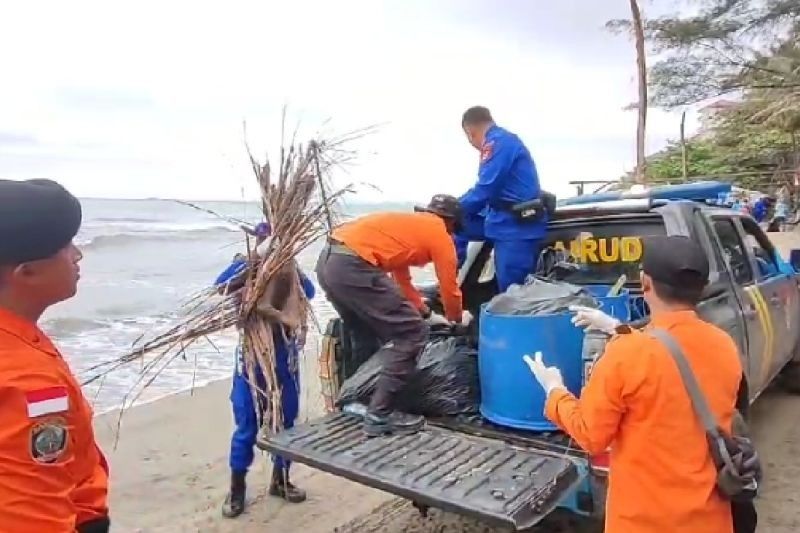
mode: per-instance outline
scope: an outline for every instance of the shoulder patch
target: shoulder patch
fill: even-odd
[[[36,463],[49,464],[56,462],[66,450],[68,439],[68,434],[66,420],[59,418],[52,419],[43,421],[34,425],[30,434],[30,450],[31,456]]]
[[[483,163],[489,160],[493,156],[494,141],[487,141],[481,149],[480,158],[480,162]]]

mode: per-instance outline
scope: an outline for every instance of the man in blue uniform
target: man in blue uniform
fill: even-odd
[[[225,500],[222,511],[225,517],[232,518],[239,516],[245,509],[247,472],[254,459],[254,449],[259,428],[256,407],[248,378],[245,374],[239,345],[236,350],[235,368],[230,396],[236,426],[232,437],[229,461],[231,472],[231,488]],[[297,367],[297,358],[301,348],[294,339],[286,341],[279,325],[274,325],[273,330],[273,340],[276,352],[276,373],[281,389],[281,405],[284,427],[291,429],[299,412],[299,377]],[[306,493],[293,485],[289,479],[290,462],[276,455],[273,459],[273,471],[268,494],[293,503],[300,503],[306,500]],[[224,295],[242,288],[242,277],[246,264],[246,259],[237,255],[229,267],[215,280],[215,284]],[[270,227],[263,223],[254,228],[257,244],[263,243],[269,235]],[[300,277],[305,295],[309,299],[313,298],[315,291],[314,284],[300,271]],[[266,386],[263,375],[259,371],[254,380],[262,391]],[[258,409],[263,411],[264,407],[259,401]]]
[[[524,219],[514,210],[514,206],[539,199],[541,194],[537,171],[530,153],[518,136],[496,125],[489,110],[484,107],[472,107],[465,112],[462,119],[462,127],[471,145],[480,151],[479,177],[477,183],[459,199],[465,216],[464,231],[455,239],[459,260],[463,260],[468,241],[489,240],[494,244],[495,267],[499,291],[504,291],[512,284],[523,283],[527,275],[533,271],[539,250],[539,244],[546,231],[547,213],[540,209],[538,216]]]

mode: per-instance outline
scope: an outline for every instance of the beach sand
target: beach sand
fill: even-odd
[[[265,495],[271,465],[267,457],[258,455],[248,478],[250,506],[249,512],[234,521],[221,518],[220,510],[229,482],[227,455],[233,425],[228,395],[230,385],[227,380],[194,390],[192,394],[182,393],[130,409],[124,413],[116,450],[114,444],[119,417],[117,411],[98,416],[95,422],[97,436],[109,460],[111,471],[111,511],[115,532],[136,532],[217,531],[222,532],[279,531],[328,532],[338,525],[367,512],[389,499],[385,494],[297,465],[293,470],[293,482],[309,491],[309,501],[302,505],[290,505]]]
[[[257,532],[275,531],[313,533],[348,532],[424,533],[443,532],[477,533],[498,531],[471,520],[435,511],[425,520],[406,503],[387,494],[298,465],[293,469],[293,479],[310,494],[308,503],[291,505],[265,495],[270,461],[259,455],[248,479],[250,505],[246,514],[234,520],[221,518],[220,509],[228,484],[227,454],[232,424],[228,398],[229,382],[222,381],[196,390],[192,394],[182,393],[131,409],[124,414],[118,447],[113,449],[118,417],[114,411],[96,418],[97,434],[111,464],[111,508],[115,532]],[[800,427],[796,420],[800,399],[776,389],[769,392],[755,404],[753,418],[754,433],[767,470],[763,496],[759,503],[763,531],[782,533],[800,531],[800,460]],[[540,531],[585,531],[584,527],[557,528],[551,524]]]
[[[347,532],[420,533],[486,533],[498,531],[471,520],[433,510],[426,520],[407,503],[384,493],[298,465],[293,468],[293,480],[309,493],[309,501],[299,505],[288,504],[265,495],[271,464],[266,456],[258,456],[249,477],[249,507],[246,514],[234,520],[222,519],[220,510],[229,482],[227,455],[232,427],[232,416],[228,399],[229,381],[220,381],[193,391],[172,396],[130,409],[123,417],[118,446],[113,449],[119,415],[114,412],[98,416],[95,421],[98,437],[111,465],[111,511],[114,532],[265,532],[269,531],[315,533]],[[758,503],[760,514],[760,531],[772,533],[800,532],[800,426],[797,422],[800,399],[773,386],[754,405],[751,421],[754,437],[766,468],[762,494]],[[321,409],[315,357],[307,357],[302,360],[303,390],[301,418],[319,416]],[[585,526],[572,526],[559,519],[536,529],[542,532],[581,532],[591,530]],[[790,248],[800,245],[797,232],[772,236],[786,258]]]

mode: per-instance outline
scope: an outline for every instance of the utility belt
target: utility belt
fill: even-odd
[[[557,198],[554,194],[542,191],[539,198],[523,202],[497,201],[489,204],[492,209],[499,211],[511,213],[518,222],[527,223],[537,222],[547,217],[552,217],[556,209]]]

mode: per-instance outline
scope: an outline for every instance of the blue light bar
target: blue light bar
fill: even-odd
[[[731,192],[732,186],[728,183],[713,181],[703,181],[687,184],[658,186],[639,192],[622,191],[583,195],[559,201],[559,205],[577,205],[581,204],[606,202],[619,200],[647,198],[653,200],[682,200],[719,202]]]

